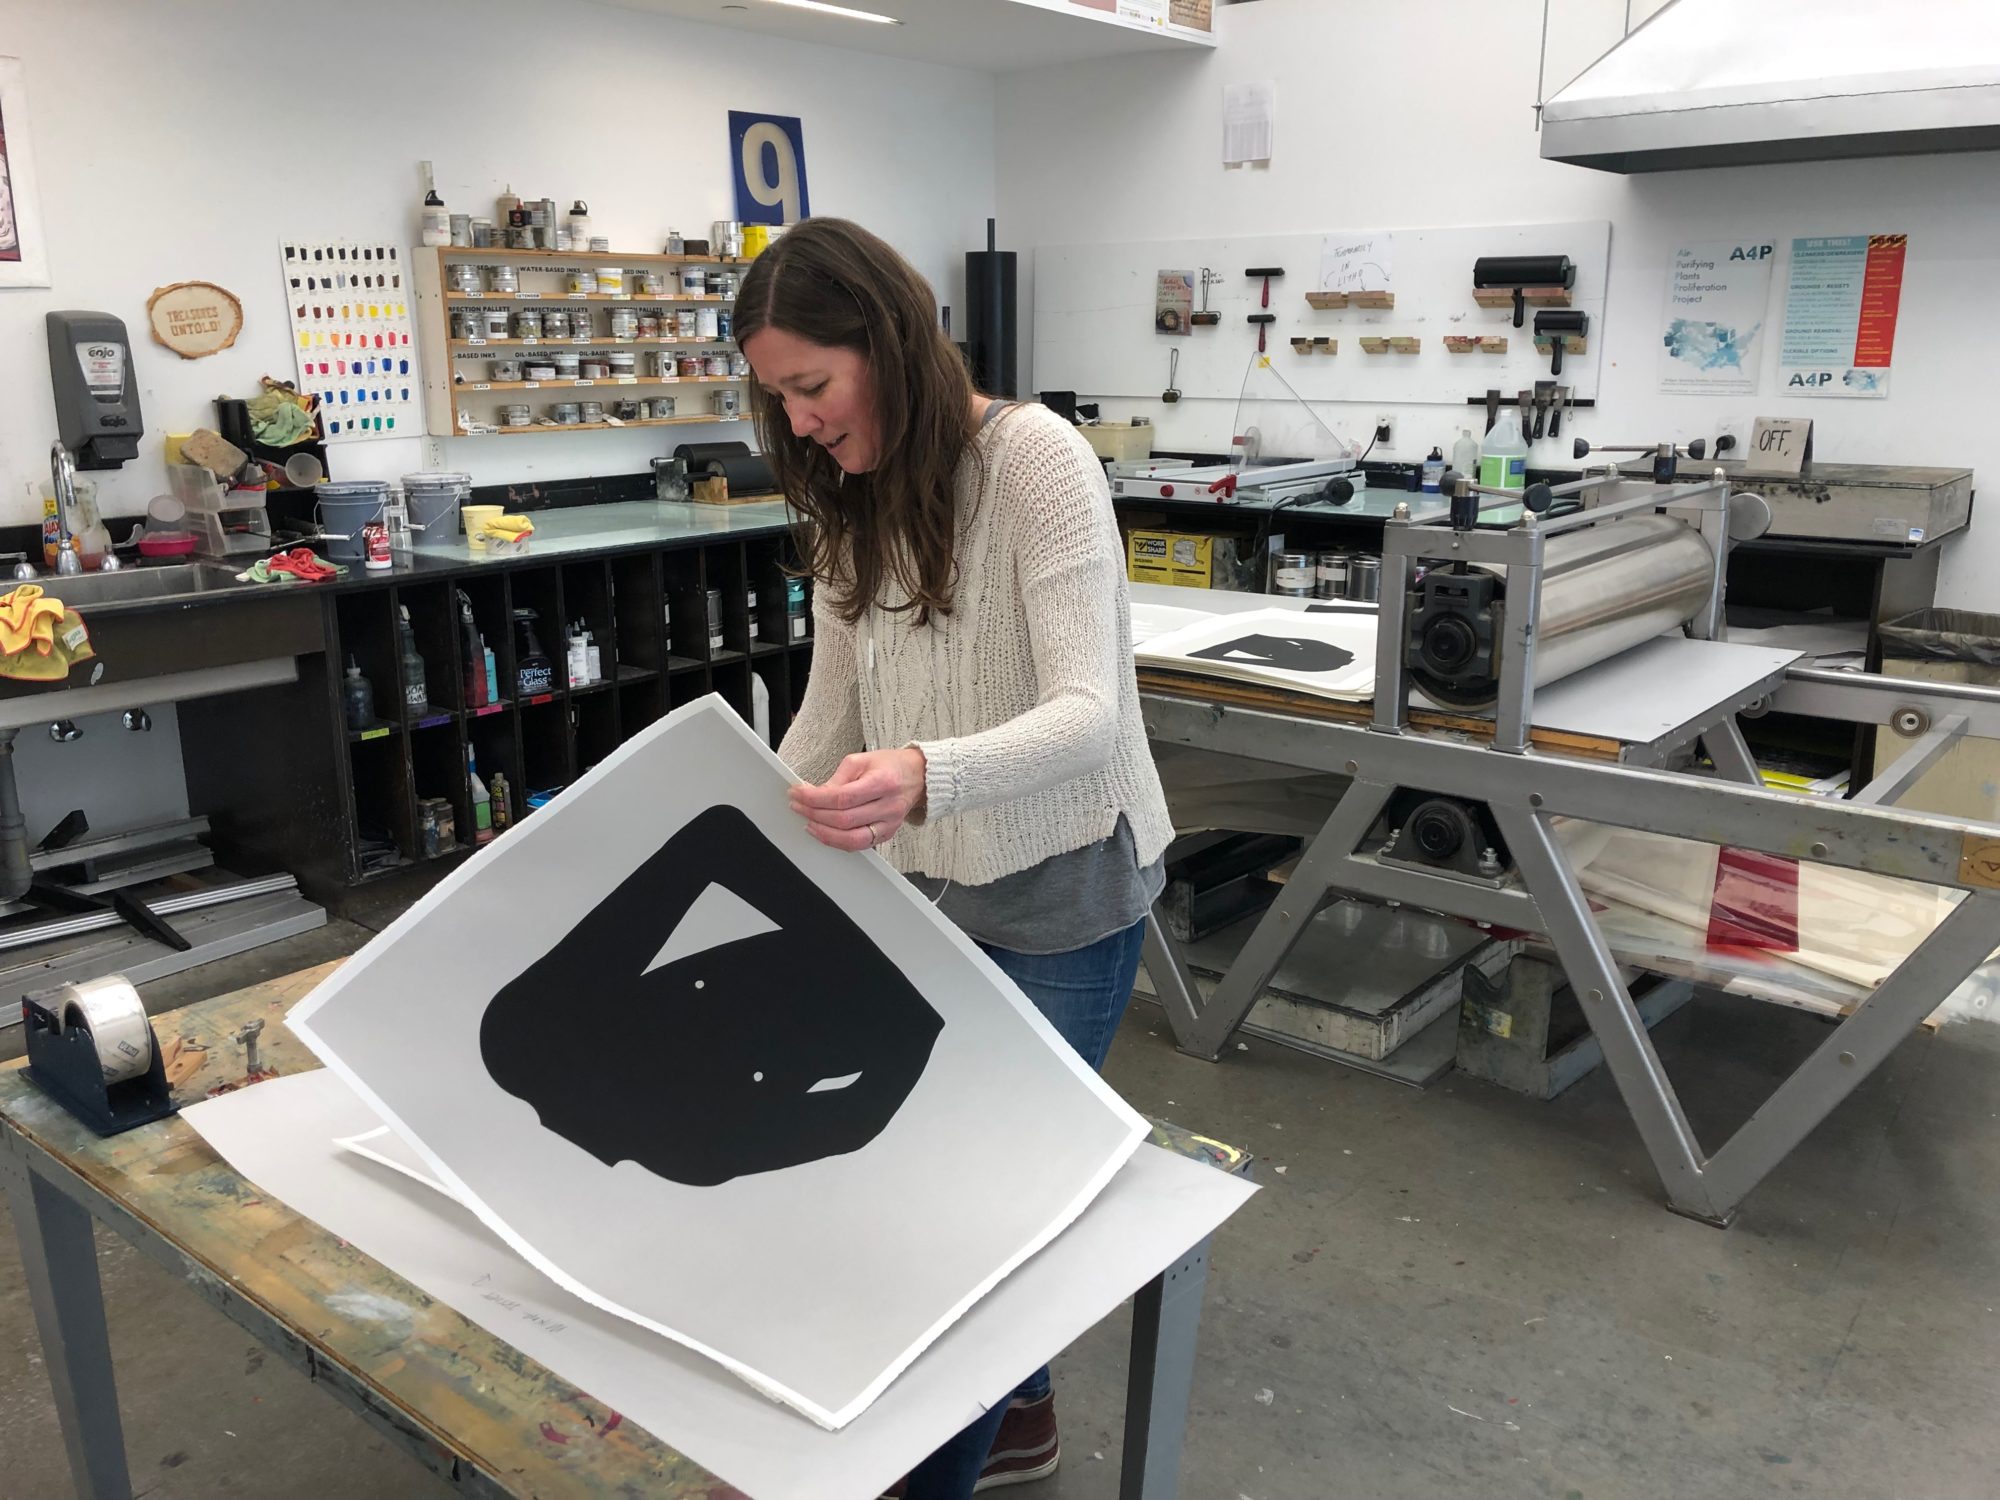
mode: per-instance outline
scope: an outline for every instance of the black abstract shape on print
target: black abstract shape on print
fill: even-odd
[[[926,1069],[944,1021],[889,958],[738,809],[717,805],[690,820],[543,956],[497,992],[481,1019],[480,1052],[494,1083],[533,1106],[544,1126],[609,1165],[629,1159],[660,1177],[691,1186],[711,1186],[860,1150],[886,1129]]]
[[[1254,634],[1223,642],[1188,654],[1192,657],[1249,666],[1258,666],[1300,673],[1320,673],[1334,671],[1355,661],[1354,653],[1317,639]]]

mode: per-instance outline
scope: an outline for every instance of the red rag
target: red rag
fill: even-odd
[[[1799,945],[1799,868],[1794,859],[1725,846],[1719,853],[1706,942],[1711,949],[1735,948],[1775,952],[1796,952]]]
[[[314,582],[337,576],[335,568],[323,562],[308,547],[299,547],[286,552],[277,553],[269,559],[268,566],[273,573],[283,573],[295,576],[303,581]]]

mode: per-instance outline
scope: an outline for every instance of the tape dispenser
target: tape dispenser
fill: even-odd
[[[33,991],[22,999],[30,1077],[101,1136],[113,1135],[176,1113],[156,1038],[136,989],[122,976],[115,975]]]

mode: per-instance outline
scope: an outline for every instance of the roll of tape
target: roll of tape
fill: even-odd
[[[81,1026],[92,1039],[105,1083],[120,1083],[147,1072],[152,1062],[155,1039],[143,1005],[133,986],[121,976],[109,976],[64,987],[55,1009],[63,1030]]]

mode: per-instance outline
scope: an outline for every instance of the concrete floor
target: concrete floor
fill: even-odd
[[[1617,1094],[1601,1072],[1549,1105],[1452,1077],[1423,1094],[1257,1042],[1215,1067],[1177,1055],[1158,1012],[1136,1004],[1106,1070],[1134,1106],[1255,1149],[1264,1189],[1218,1238],[1183,1472],[1187,1500],[1291,1500],[1532,1497],[1577,1500],[1776,1496],[1987,1500],[1999,1490],[2000,1431],[1993,1420],[2000,1309],[2000,1028],[1964,1026],[1911,1040],[1750,1199],[1734,1228],[1722,1233],[1668,1214]],[[442,1498],[451,1491],[120,1241],[101,1235],[107,1298],[135,1485],[149,1500]],[[1663,1025],[1656,1038],[1704,1140],[1719,1141],[1825,1031],[1817,1019],[1748,1002],[1703,997]],[[11,1233],[0,1240],[0,1500],[62,1500],[70,1490]],[[1115,1493],[1126,1328],[1121,1313],[1057,1362],[1066,1463],[1026,1500],[1109,1500]],[[300,967],[365,941],[365,928],[342,924],[154,986],[153,1003],[173,1005]]]

